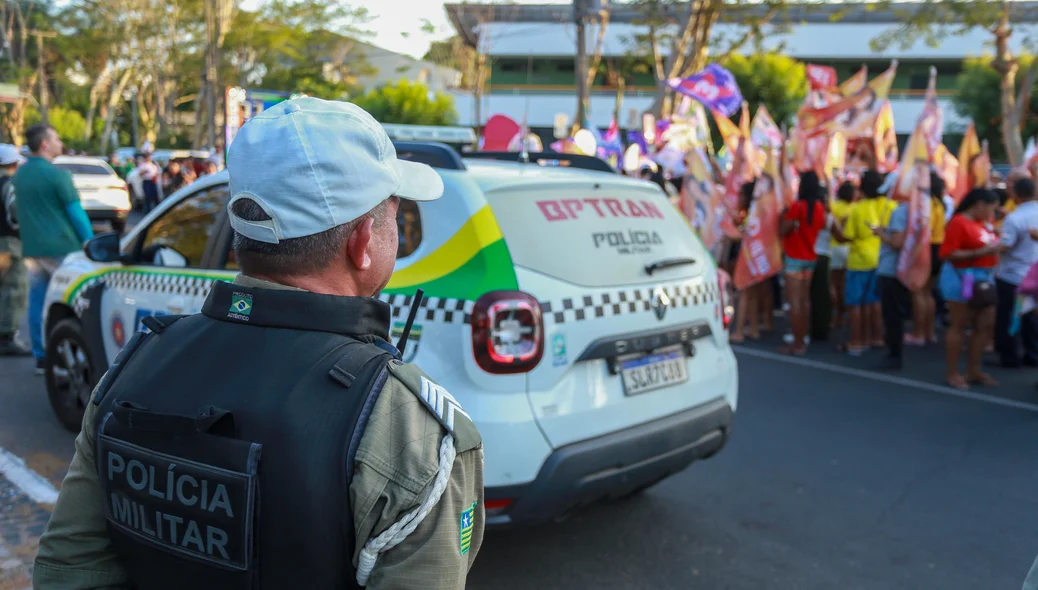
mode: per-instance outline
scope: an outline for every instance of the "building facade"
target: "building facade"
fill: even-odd
[[[933,45],[921,39],[911,43],[895,43],[882,51],[873,50],[872,41],[896,29],[911,4],[894,4],[882,9],[875,5],[843,3],[792,7],[767,27],[762,49],[775,50],[805,62],[836,67],[842,81],[866,64],[871,78],[886,69],[894,58],[900,62],[890,98],[899,135],[910,134],[922,107],[931,65],[937,68],[937,87],[945,114],[945,133],[957,134],[965,125],[949,101],[965,58],[991,53],[993,35],[979,28],[957,36],[951,28],[936,36]],[[577,32],[572,5],[516,5],[448,4],[445,9],[458,33],[472,46],[481,48],[490,58],[491,70],[480,109],[483,120],[499,112],[519,121],[525,115],[532,128],[550,130],[558,113],[572,118],[576,112],[575,57]],[[642,52],[635,40],[647,30],[637,22],[643,17],[629,7],[613,4],[604,36],[602,59],[634,58]],[[656,89],[651,70],[627,78],[619,114],[620,127],[639,127],[640,115],[652,106]],[[607,127],[617,109],[618,88],[614,81],[600,75],[595,80],[590,91],[589,118],[595,126]],[[1038,2],[1014,2],[1013,51],[1021,51],[1024,38],[1033,35],[1038,18]],[[454,90],[455,102],[460,124],[475,125],[476,104],[471,92]],[[714,27],[714,38],[737,38],[747,29],[736,22],[726,22],[723,17]],[[593,55],[600,33],[598,24],[586,25],[587,51]]]

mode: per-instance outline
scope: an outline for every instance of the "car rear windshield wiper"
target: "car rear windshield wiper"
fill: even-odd
[[[695,264],[697,260],[690,258],[676,258],[672,259],[667,259],[655,262],[645,266],[645,270],[647,274],[652,275],[655,271],[684,265]]]

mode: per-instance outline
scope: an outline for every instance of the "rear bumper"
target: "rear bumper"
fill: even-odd
[[[533,524],[558,518],[576,508],[603,499],[620,497],[683,470],[694,461],[712,456],[722,448],[730,435],[734,413],[724,398],[651,422],[599,437],[560,447],[548,456],[534,481],[528,484],[485,489],[485,501],[512,500],[501,513],[488,514],[486,523],[490,526]]]
[[[112,220],[124,221],[128,218],[129,210],[107,209],[97,208],[99,209],[87,209],[85,210],[89,219],[93,221],[114,221]]]

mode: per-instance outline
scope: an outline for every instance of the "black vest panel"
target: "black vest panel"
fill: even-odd
[[[377,346],[335,333],[276,328],[221,321],[200,314],[181,318],[150,318],[150,326],[161,332],[143,336],[116,365],[98,393],[97,434],[97,465],[111,540],[136,589],[215,589],[357,588],[352,561],[355,543],[347,469],[367,415],[385,380],[389,354]]]

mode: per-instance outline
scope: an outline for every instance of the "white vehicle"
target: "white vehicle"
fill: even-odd
[[[427,202],[400,201],[400,244],[395,274],[382,297],[392,308],[394,339],[401,333],[417,287],[426,292],[404,352],[405,361],[417,363],[454,395],[480,428],[485,446],[486,510],[489,524],[529,523],[562,516],[574,507],[603,498],[630,495],[719,451],[728,439],[737,402],[737,366],[726,331],[731,309],[723,277],[697,237],[655,184],[607,173],[484,160],[463,160],[443,145],[400,144],[400,156],[436,165],[446,187],[443,199]],[[167,199],[119,242],[113,235],[98,236],[82,254],[69,255],[51,281],[46,300],[46,382],[51,403],[63,424],[76,431],[92,386],[147,315],[198,313],[213,280],[231,280],[237,272],[225,209],[228,196],[226,171],[203,178]]]
[[[53,164],[59,168],[69,171],[72,175],[73,183],[79,194],[82,205],[91,221],[110,222],[113,231],[122,232],[131,207],[128,186],[103,159],[97,157],[81,156],[59,156],[53,160]]]

